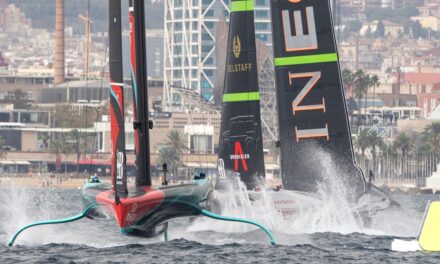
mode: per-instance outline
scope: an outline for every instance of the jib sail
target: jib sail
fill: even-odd
[[[121,0],[109,0],[109,59],[110,81],[110,105],[111,127],[112,152],[111,163],[111,168],[112,182],[118,194],[127,194],[126,164],[125,143],[124,112],[123,72],[122,65],[122,46],[121,23]]]
[[[272,24],[274,55],[274,61],[276,72],[277,95],[279,116],[280,141],[283,184],[286,189],[302,191],[315,191],[318,183],[324,177],[338,177],[342,176],[347,185],[353,187],[354,193],[358,193],[365,189],[365,181],[361,171],[355,163],[343,89],[341,81],[340,70],[330,9],[328,1],[304,0],[271,0]],[[315,154],[321,151],[331,156],[331,164],[326,164],[320,155]],[[325,175],[327,166],[333,166],[338,175]]]
[[[219,147],[219,158],[223,159],[225,169],[229,171],[233,171],[240,174],[241,179],[249,189],[253,189],[258,183],[258,178],[264,177],[264,162],[261,125],[260,112],[260,98],[258,82],[257,69],[254,18],[254,7],[253,0],[232,0],[230,8],[230,19],[227,50],[227,55],[224,88],[222,99],[223,106],[222,111],[222,117]]]

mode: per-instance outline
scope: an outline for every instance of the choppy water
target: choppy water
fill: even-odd
[[[417,234],[426,201],[440,198],[436,196],[395,195],[395,197],[405,208],[380,214],[374,219],[372,228],[365,228],[354,225],[348,218],[345,224],[340,219],[331,226],[327,221],[318,222],[308,220],[328,215],[320,212],[308,219],[296,219],[292,222],[284,223],[272,217],[262,216],[258,220],[263,222],[274,231],[279,246],[270,246],[267,238],[261,231],[239,224],[218,222],[202,218],[193,221],[185,220],[174,221],[170,226],[169,236],[171,241],[165,243],[162,238],[146,240],[122,236],[113,220],[94,220],[84,219],[74,223],[53,226],[37,227],[24,232],[17,240],[17,246],[7,248],[6,243],[16,229],[33,221],[68,216],[76,214],[81,211],[80,192],[73,190],[30,189],[4,188],[0,190],[0,263],[34,262],[47,263],[98,263],[103,262],[124,263],[192,263],[196,262],[203,263],[221,262],[238,263],[379,263],[440,263],[440,254],[428,254],[420,252],[401,253],[391,251],[391,241],[397,237],[411,237]]]

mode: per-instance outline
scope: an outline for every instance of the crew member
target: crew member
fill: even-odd
[[[95,174],[91,176],[89,182],[90,183],[100,183],[100,181],[96,174]]]
[[[368,187],[371,188],[372,183],[375,179],[374,180],[374,175],[371,169],[370,171],[369,169]]]

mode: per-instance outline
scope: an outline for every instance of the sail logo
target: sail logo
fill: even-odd
[[[285,43],[285,50],[289,52],[292,51],[299,51],[317,49],[318,47],[314,12],[313,7],[306,7],[306,14],[307,28],[308,34],[305,34],[304,31],[302,19],[302,11],[293,11],[293,22],[295,35],[292,34],[291,22],[289,12],[288,10],[282,10],[282,19],[284,31]]]
[[[237,35],[233,37],[233,51],[234,57],[238,59],[240,57],[241,49],[241,43],[240,39]]]
[[[124,170],[124,165],[123,167],[124,161],[124,153],[122,152],[117,152],[117,164],[116,169],[117,167],[116,174],[116,178],[119,180],[123,180]]]
[[[253,63],[242,63],[240,64],[235,64],[227,65],[227,70],[232,73],[235,72],[246,72],[251,71]]]
[[[134,224],[137,217],[136,210],[137,212],[138,204],[136,203],[134,203],[132,207],[130,212],[126,215],[125,219],[126,225],[132,225]]]
[[[227,72],[229,73],[242,72],[248,72],[252,70],[253,68],[253,63],[247,62],[248,63],[228,64],[227,67]],[[233,37],[232,50],[233,54],[236,59],[239,59],[241,54],[242,49],[240,37],[236,35]]]
[[[286,52],[297,52],[309,50],[317,50],[318,46],[316,26],[315,15],[313,7],[311,6],[305,8],[305,14],[306,28],[304,28],[303,23],[304,10],[297,10],[293,11],[293,21],[292,21],[288,10],[282,10],[282,19],[285,49]],[[322,74],[321,71],[299,72],[288,71],[288,76],[289,84],[292,89],[294,85],[299,79],[308,78],[307,84],[300,88],[299,92],[291,103],[293,116],[299,115],[299,112],[312,111],[321,111],[324,115],[326,112],[326,104],[324,96],[321,98],[321,102],[317,104],[310,104],[306,105],[302,104],[305,98],[317,84],[321,78]],[[327,123],[325,123],[324,127],[318,128],[300,129],[295,125],[295,134],[296,140],[298,143],[301,139],[314,138],[325,138],[329,141],[329,133]],[[291,57],[297,60],[294,65],[299,65],[304,63],[305,59],[310,58],[313,60],[313,55],[308,56]],[[303,0],[289,0],[289,2],[298,3]],[[292,35],[292,24],[294,30]],[[305,34],[305,29],[307,30],[308,34]]]
[[[243,149],[240,142],[238,140],[234,145],[234,154],[230,155],[230,159],[233,160],[234,160],[234,171],[238,172],[239,170],[239,160],[241,160],[241,163],[243,167],[244,171],[248,171],[248,167],[247,164],[246,159],[250,159],[250,155],[243,152]]]
[[[309,80],[292,102],[292,112],[294,117],[299,111],[308,111],[319,110],[325,113],[326,111],[325,98],[323,97],[320,99],[322,100],[320,104],[306,105],[300,105],[300,104],[306,96],[317,83],[321,77],[321,71],[312,72],[298,73],[293,73],[289,71],[289,83],[291,87],[295,79],[304,78],[310,78]],[[306,129],[300,130],[296,125],[295,128],[296,140],[298,143],[300,139],[324,137],[329,141],[328,127],[326,123],[324,128]]]

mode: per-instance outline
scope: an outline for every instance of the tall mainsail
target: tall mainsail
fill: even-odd
[[[240,174],[241,179],[249,189],[255,188],[258,183],[258,178],[263,178],[265,173],[264,164],[260,112],[260,101],[257,70],[254,18],[254,9],[253,0],[231,0],[229,31],[224,92],[222,98],[223,104],[219,146],[219,158],[223,159],[225,168],[227,170],[236,172]]]
[[[112,153],[111,166],[112,183],[115,187],[116,192],[121,195],[127,194],[126,160],[125,143],[124,112],[123,74],[122,63],[122,45],[121,22],[121,0],[109,0],[109,54],[110,86],[110,104],[111,126]]]
[[[277,94],[279,118],[281,161],[283,184],[286,189],[302,191],[315,191],[318,183],[325,177],[342,177],[347,186],[353,187],[353,195],[365,189],[365,182],[362,172],[355,163],[343,89],[341,81],[340,70],[330,9],[328,0],[271,0],[272,24],[274,55],[274,61],[276,72]],[[331,164],[327,164],[322,160],[324,155],[316,155],[321,151],[329,154],[331,158]],[[329,166],[334,167],[337,175],[326,175],[326,170]]]
[[[149,169],[150,165],[149,140],[149,124],[147,111],[148,107],[147,82],[146,51],[145,26],[145,19],[144,0],[129,0],[129,13],[131,54],[131,70],[133,85],[133,97],[134,119],[133,125],[135,133],[135,147],[137,171],[136,180],[136,185],[141,186],[151,186],[151,177]]]

